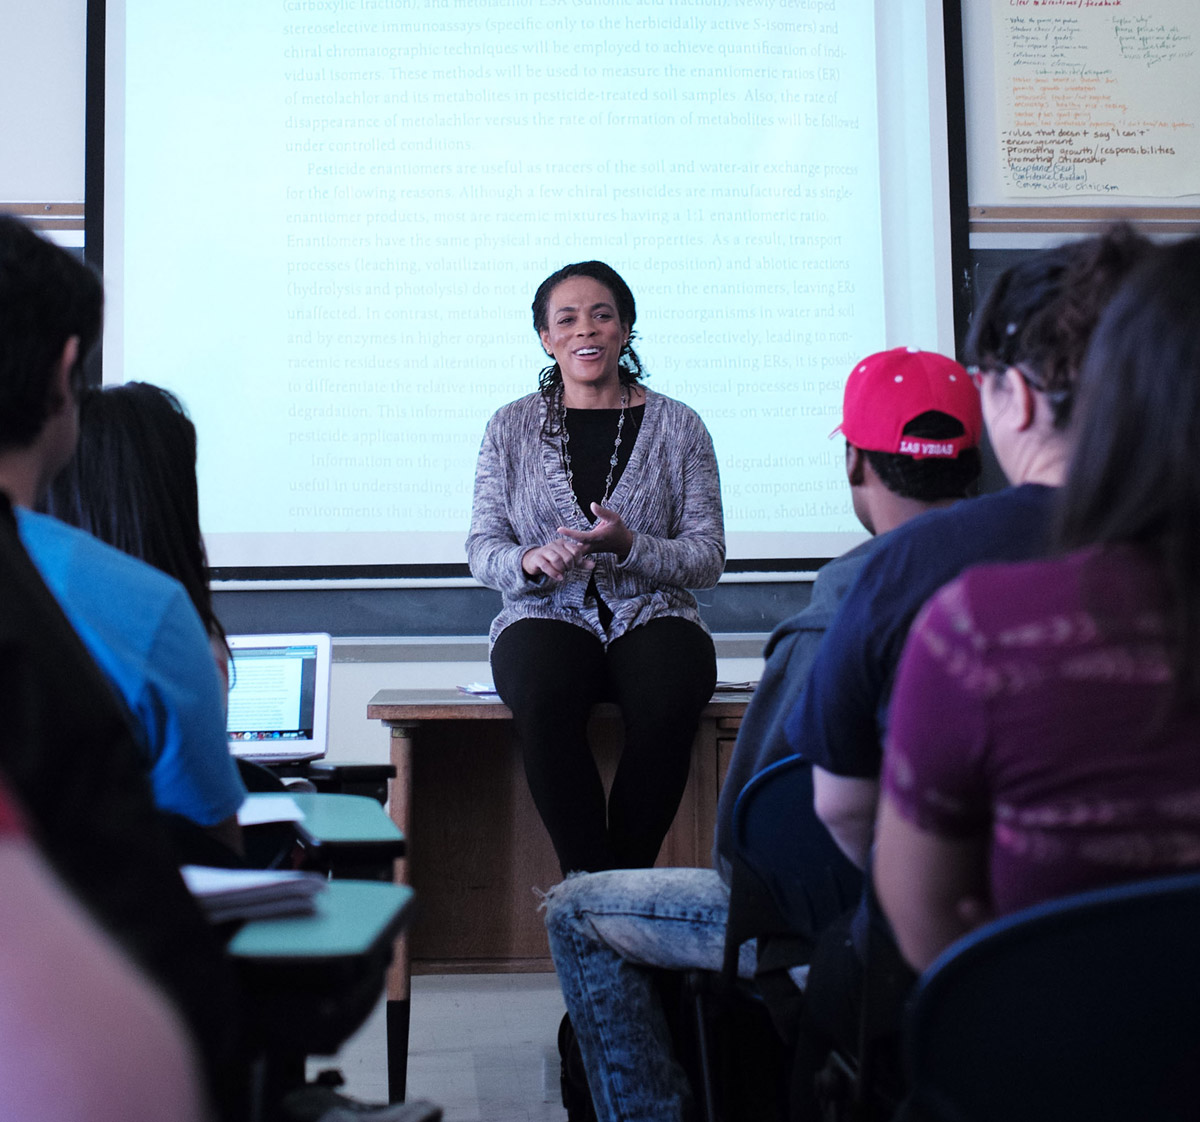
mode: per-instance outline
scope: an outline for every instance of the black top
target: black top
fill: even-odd
[[[604,495],[621,409],[575,409],[567,408],[565,412],[565,427],[570,439],[568,444],[573,478],[573,489],[582,512],[594,523],[590,507],[593,502],[600,503]],[[613,490],[629,461],[635,440],[642,423],[645,404],[625,409],[625,422],[621,432],[621,443],[617,449],[618,462],[613,469]]]

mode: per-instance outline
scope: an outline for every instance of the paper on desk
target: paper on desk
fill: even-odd
[[[252,793],[247,795],[237,815],[239,824],[244,827],[277,822],[294,822],[303,821],[304,813],[292,798],[275,794],[256,794]]]
[[[474,682],[463,685],[457,687],[460,692],[475,696],[495,696],[497,692],[493,684],[487,683]]]
[[[212,922],[217,923],[232,919],[262,918],[267,916],[311,913],[315,906],[313,897],[324,889],[327,881],[320,874],[294,871],[228,869],[185,864],[180,870],[185,883]]]

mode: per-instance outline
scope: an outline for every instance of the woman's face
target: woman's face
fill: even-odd
[[[603,386],[619,380],[618,365],[621,352],[630,335],[629,327],[620,323],[613,294],[605,285],[590,277],[578,276],[565,279],[551,291],[548,303],[547,327],[539,332],[544,349],[558,363],[566,386]]]

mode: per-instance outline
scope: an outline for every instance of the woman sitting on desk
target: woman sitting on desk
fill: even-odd
[[[565,266],[539,285],[532,307],[535,328],[552,363],[541,372],[539,390],[500,409],[488,424],[478,461],[468,555],[475,578],[503,593],[503,609],[491,626],[491,663],[498,694],[513,712],[531,792],[564,872],[652,865],[676,811],[687,779],[691,740],[716,681],[715,650],[688,589],[712,587],[724,568],[724,535],[718,473],[710,435],[691,408],[642,386],[643,369],[632,345],[635,299],[622,278],[609,266],[594,261]],[[620,705],[625,729],[624,748],[608,799],[585,736],[592,705],[607,698]]]

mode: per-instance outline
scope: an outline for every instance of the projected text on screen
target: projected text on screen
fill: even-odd
[[[211,559],[217,566],[462,561],[476,453],[486,420],[499,405],[533,389],[543,360],[528,309],[539,280],[566,262],[600,257],[624,275],[638,300],[638,346],[655,388],[695,407],[711,429],[720,461],[731,556],[833,555],[859,530],[847,501],[841,443],[827,439],[839,420],[842,383],[857,356],[894,344],[951,347],[937,307],[942,237],[937,221],[944,190],[931,144],[926,15],[911,21],[860,0],[672,0],[600,3],[365,0],[212,3],[180,13],[153,0],[125,0],[121,236],[121,295],[110,328],[109,376],[165,382],[183,396],[200,430],[202,506]],[[889,192],[912,193],[890,226],[885,202]],[[880,122],[904,120],[904,136]]]

